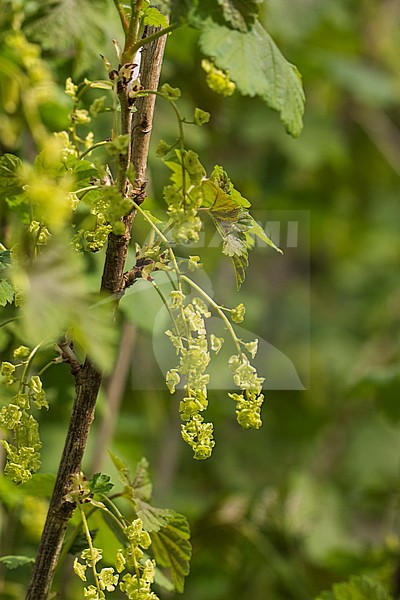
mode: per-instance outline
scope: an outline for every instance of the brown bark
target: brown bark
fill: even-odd
[[[65,500],[71,484],[71,478],[81,470],[81,464],[94,412],[101,381],[101,374],[88,358],[81,369],[75,373],[76,394],[64,448],[46,521],[27,593],[26,600],[47,600],[68,522],[76,505]],[[145,180],[150,134],[154,108],[155,95],[151,94],[137,102],[137,111],[134,115],[132,126],[132,164],[136,174],[135,187],[140,190],[145,184]],[[102,290],[118,298],[123,289],[123,276],[133,217],[133,213],[125,218],[125,234],[121,236],[111,234],[109,238],[101,286]],[[157,90],[166,38],[165,36],[148,45],[143,53],[141,79],[144,89]],[[130,159],[129,155],[121,158],[119,180],[118,184],[122,193],[125,193],[126,183],[125,179],[126,167]],[[126,133],[126,129],[130,127],[127,102],[122,97],[122,133]]]

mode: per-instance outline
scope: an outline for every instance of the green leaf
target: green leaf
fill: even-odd
[[[9,199],[13,198],[21,193],[22,189],[19,173],[19,171],[22,165],[21,160],[17,157],[11,154],[4,154],[0,159],[0,199]]]
[[[223,253],[230,257],[232,260],[235,272],[237,287],[239,289],[245,278],[245,270],[248,265],[248,252],[246,234],[252,226],[254,221],[246,209],[238,202],[244,200],[237,191],[237,196],[227,193],[213,181],[209,180],[204,180],[202,184],[204,203],[209,204],[213,198],[213,202],[209,208],[209,214],[222,238],[223,242]],[[223,180],[219,180],[221,186]],[[229,189],[229,185],[226,185],[226,189]]]
[[[173,592],[174,590],[174,586],[170,580],[160,569],[156,568],[155,577],[154,582],[159,586],[165,590],[169,592]]]
[[[149,474],[149,464],[146,458],[143,457],[138,464],[136,470],[135,477],[132,483],[132,488],[133,486],[135,492],[135,496],[141,500],[146,501],[150,501],[152,494],[152,485]]]
[[[349,582],[334,584],[331,592],[323,592],[316,600],[392,600],[392,598],[383,587],[380,582],[369,577],[365,576],[352,576]]]
[[[193,5],[193,2],[190,0],[170,0],[171,9],[170,10],[171,22],[186,21]]]
[[[6,268],[11,262],[11,251],[9,250],[4,250],[0,251],[0,270],[2,270]]]
[[[144,15],[144,24],[146,25],[165,28],[169,26],[168,20],[165,15],[162,14],[158,9],[153,7],[150,7],[145,10]]]
[[[152,490],[152,486],[149,475],[149,465],[147,459],[143,457],[139,462],[137,466],[134,478],[132,479],[129,468],[124,461],[110,451],[108,452],[115,466],[122,481],[130,490],[132,499],[140,501],[147,502],[151,500]]]
[[[113,365],[113,357],[115,352],[117,331],[113,322],[113,307],[109,299],[93,304],[93,294],[89,291],[84,272],[83,258],[75,253],[70,246],[59,242],[49,245],[29,267],[27,271],[15,269],[11,274],[17,287],[21,290],[23,298],[22,309],[22,321],[26,342],[31,345],[41,343],[44,339],[57,340],[68,331],[78,350],[89,355],[98,367],[109,372]]]
[[[0,279],[0,306],[6,306],[7,303],[12,303],[14,298],[14,288],[13,286],[8,280],[4,279]]]
[[[291,135],[297,137],[301,132],[305,98],[301,82],[301,78],[297,68],[286,60],[271,37],[257,21],[250,32],[245,33],[212,23],[203,29],[200,38],[200,45],[203,52],[207,55],[213,57],[218,67],[229,71],[229,76],[236,84],[242,94],[252,96],[259,96],[265,100],[269,107],[279,112],[282,121]]]
[[[174,512],[173,510],[154,507],[152,505],[137,498],[135,501],[135,506],[138,517],[142,520],[144,529],[149,532],[155,532],[160,531],[161,527],[166,526]]]
[[[0,563],[3,563],[7,568],[11,570],[25,565],[34,563],[35,558],[31,557],[14,555],[8,555],[0,557]]]
[[[157,532],[151,532],[152,544],[152,548],[157,564],[170,570],[171,578],[175,588],[178,592],[182,593],[184,589],[184,578],[188,575],[190,568],[190,561],[192,548],[190,542],[190,531],[188,522],[185,516],[172,511],[172,513],[168,523]]]
[[[254,235],[263,241],[274,249],[281,254],[283,254],[283,251],[277,246],[275,244],[267,235],[263,229],[257,222],[253,220],[251,227],[249,228],[248,233]]]
[[[258,12],[258,8],[262,0],[217,0],[219,5],[221,6],[224,18],[233,28],[244,32],[248,31],[253,25],[256,19]]]
[[[95,473],[89,482],[88,482],[90,490],[93,494],[106,494],[110,492],[114,485],[110,480],[110,476],[100,473]]]
[[[96,55],[101,51],[103,47],[108,20],[103,17],[107,14],[108,4],[107,0],[43,0],[39,3],[34,3],[39,7],[24,26],[28,38],[40,42],[41,47],[59,52],[64,49],[76,47],[78,63],[75,68],[76,72],[81,73],[89,66]],[[81,50],[82,40],[85,40],[84,51]]]
[[[77,188],[89,186],[92,178],[98,176],[98,171],[94,164],[87,160],[83,159],[78,159],[72,155],[70,159],[67,160],[68,171],[75,177],[75,181]]]
[[[121,480],[124,484],[131,485],[130,475],[130,471],[128,467],[124,461],[110,451],[109,450],[109,455],[119,475]]]

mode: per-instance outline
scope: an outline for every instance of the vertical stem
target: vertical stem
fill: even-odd
[[[96,401],[101,382],[101,374],[88,358],[75,376],[76,395],[68,429],[66,440],[46,521],[27,593],[26,600],[47,600],[68,522],[75,508],[74,504],[64,500],[71,484],[71,477],[80,472],[82,460],[91,424],[93,420]],[[116,296],[123,290],[123,275],[128,245],[130,240],[133,214],[124,218],[125,234],[118,236],[110,233],[100,289]],[[136,172],[137,183],[144,185],[149,145],[151,126],[153,118],[155,95],[140,99],[132,130],[132,162]],[[165,44],[165,36],[148,45],[143,61],[142,80],[147,89],[157,90]],[[125,194],[125,183],[126,171],[130,158],[129,153],[127,157],[121,156],[119,190]],[[121,104],[122,111],[121,118],[123,128],[130,129],[127,101]]]
[[[114,3],[118,12],[124,32],[126,33],[129,27],[129,23],[126,14],[122,5],[119,0],[114,0]]]
[[[129,373],[129,368],[132,363],[131,359],[134,348],[137,332],[134,324],[128,322],[124,324],[123,328],[118,357],[115,369],[108,383],[105,394],[106,400],[105,412],[101,421],[100,428],[96,433],[96,437],[91,464],[90,471],[95,473],[101,470],[105,454],[112,440],[115,428],[121,402],[126,385]]]

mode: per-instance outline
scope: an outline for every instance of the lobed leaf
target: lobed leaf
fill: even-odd
[[[132,483],[132,488],[133,486],[135,492],[135,496],[139,499],[146,502],[151,500],[152,492],[152,485],[149,474],[149,464],[146,458],[143,457],[138,464],[136,470],[135,477]]]
[[[90,490],[93,494],[106,494],[110,492],[114,485],[110,480],[110,476],[100,473],[95,473],[89,482],[88,482]]]
[[[209,214],[222,238],[223,242],[223,253],[230,257],[233,263],[236,278],[237,288],[239,289],[245,278],[245,270],[248,265],[248,252],[246,236],[247,232],[252,226],[254,221],[244,206],[250,205],[233,187],[229,179],[225,180],[219,180],[220,185],[217,185],[216,181],[208,180],[202,180],[203,202],[208,208]],[[230,192],[225,192],[221,185]],[[216,175],[227,175],[222,172]]]
[[[134,503],[138,517],[142,520],[144,529],[149,532],[158,532],[162,527],[166,526],[174,512],[170,509],[164,509],[155,507],[148,503],[137,498]]]
[[[78,350],[89,354],[98,367],[108,372],[112,367],[116,341],[116,331],[113,322],[112,305],[108,299],[93,305],[93,297],[89,290],[85,278],[82,258],[66,245],[53,243],[45,249],[26,271],[16,267],[11,274],[16,285],[21,291],[23,299],[22,308],[22,321],[27,342],[33,346],[46,340],[55,340],[69,332]]]
[[[271,239],[265,232],[261,226],[257,222],[253,220],[252,226],[250,228],[248,232],[250,234],[254,235],[263,241],[268,245],[274,249],[281,254],[283,254],[283,251],[277,246],[275,244]]]
[[[176,590],[181,593],[184,591],[184,578],[188,575],[190,568],[190,561],[192,548],[189,540],[190,536],[190,531],[188,522],[185,516],[171,510],[171,516],[166,525],[162,527],[159,531],[151,533],[152,543],[152,548],[157,564],[162,567],[169,569],[172,581]]]
[[[379,581],[367,576],[352,576],[349,582],[339,583],[333,585],[332,591],[322,593],[316,600],[392,600],[392,598]]]
[[[11,154],[4,154],[0,159],[0,200],[11,199],[19,195],[22,191],[22,186],[19,174],[19,171],[22,165],[21,159]]]
[[[27,564],[31,564],[35,562],[35,558],[31,557],[14,555],[8,555],[0,557],[0,563],[3,563],[7,568],[11,570],[16,568]]]
[[[0,306],[6,306],[7,303],[12,303],[14,298],[14,288],[12,284],[6,279],[0,279]]]
[[[144,17],[144,24],[146,25],[165,28],[169,26],[168,20],[156,7],[150,7],[145,10]]]
[[[120,477],[121,481],[125,484],[129,485],[131,484],[130,477],[130,472],[129,468],[123,460],[110,451],[109,450],[109,455]]]
[[[248,31],[253,25],[257,17],[259,5],[263,0],[217,0],[222,9],[223,15],[226,22],[232,27],[237,30],[244,32]]]
[[[1,251],[0,252],[0,270],[4,270],[11,262],[11,251],[9,250],[3,250]]]
[[[286,60],[269,34],[265,31],[260,23],[256,22],[251,30],[246,33],[213,23],[209,23],[203,30],[200,37],[200,45],[203,52],[207,55],[213,57],[217,66],[229,72],[229,76],[236,84],[242,94],[252,96],[260,96],[273,109],[279,112],[282,121],[291,135],[297,137],[301,132],[305,98],[300,75],[296,67]]]

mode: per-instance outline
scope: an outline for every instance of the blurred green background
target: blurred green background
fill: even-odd
[[[256,215],[294,219],[300,210],[311,218],[304,243],[280,256],[269,250],[255,250],[243,289],[236,293],[230,262],[208,250],[205,267],[217,300],[233,306],[243,301],[247,307],[246,329],[282,349],[291,359],[307,389],[268,391],[263,413],[264,426],[258,431],[243,432],[234,420],[234,408],[225,391],[211,390],[209,414],[215,425],[216,448],[210,461],[196,463],[179,435],[178,399],[162,389],[162,375],[153,356],[153,312],[136,308],[140,295],[128,296],[122,304],[122,352],[127,366],[105,385],[117,408],[114,423],[103,391],[87,452],[86,468],[112,473],[115,484],[118,480],[107,456],[107,446],[133,467],[143,454],[150,460],[156,502],[187,514],[192,527],[194,556],[182,600],[227,599],[309,600],[354,573],[376,576],[395,598],[400,598],[400,378],[399,357],[400,285],[399,186],[400,164],[400,5],[397,0],[267,0],[262,6],[262,21],[285,55],[302,73],[307,99],[304,132],[296,141],[286,134],[277,116],[261,101],[236,95],[222,99],[207,88],[195,31],[184,28],[169,38],[162,79],[183,89],[182,108],[189,116],[197,105],[213,114],[208,127],[188,129],[187,144],[198,152],[208,171],[216,164],[222,164],[241,193],[251,201]],[[112,37],[122,38],[110,2],[10,2],[0,1],[0,152],[13,152],[30,161],[35,154],[35,123],[31,122],[33,101],[36,116],[51,132],[66,128],[70,105],[63,91],[66,77],[72,73],[75,83],[86,77],[105,77],[99,52],[113,58]],[[1,480],[3,554],[34,554],[45,503]],[[45,374],[52,409],[42,417],[41,432],[45,448],[42,472],[55,472],[61,451],[73,392],[68,367],[61,365]],[[22,30],[30,42],[39,45],[54,83],[48,84],[48,73],[22,76],[27,49],[9,40],[14,5],[22,7]],[[169,175],[153,151],[150,161],[149,208],[163,209],[162,189]],[[168,106],[158,103],[152,141],[154,150],[159,139],[176,140],[176,124]],[[9,581],[3,587],[4,598],[20,598],[27,567],[7,574]],[[68,600],[78,597],[79,583],[71,582],[67,571],[59,597]],[[101,114],[95,126],[96,139],[109,136],[110,116]],[[97,541],[107,543],[111,557],[117,544],[100,526]],[[11,346],[13,330],[2,331],[0,341],[5,357]],[[92,261],[93,280],[98,280],[103,256],[95,255]],[[139,222],[133,228],[138,240],[145,235]],[[5,232],[7,213],[2,206],[1,225]],[[258,367],[268,379],[268,363]],[[150,298],[144,305],[160,309]],[[140,380],[151,381],[152,386],[140,386]],[[160,598],[176,598],[161,591]]]

